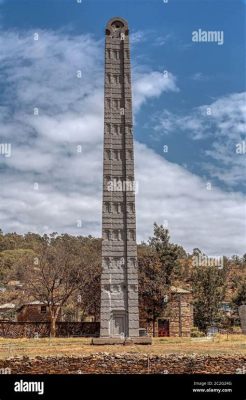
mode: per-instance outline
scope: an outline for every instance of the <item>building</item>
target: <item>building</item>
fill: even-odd
[[[166,336],[191,337],[191,329],[193,326],[193,315],[192,294],[189,290],[178,287],[172,286],[170,292],[170,294],[167,298],[167,306],[166,306],[162,316],[159,317],[154,324],[152,322],[148,323],[145,321],[141,321],[141,326],[147,329],[148,333],[153,336],[165,337]]]
[[[169,324],[170,336],[190,337],[191,333],[191,329],[193,326],[193,306],[192,302],[193,298],[191,291],[186,289],[181,288],[172,286],[171,289],[171,296],[170,303],[171,301]]]
[[[49,308],[48,307],[44,302],[37,301],[33,301],[22,305],[17,309],[16,313],[18,322],[49,322],[50,320]],[[61,317],[61,313],[60,312],[57,321],[60,321]]]
[[[132,109],[131,76],[129,34],[128,24],[124,19],[117,17],[110,20],[106,26],[105,47],[104,137],[103,195],[102,226],[102,265],[101,290],[100,337],[105,338],[133,338],[139,337],[138,281],[136,234],[134,166]]]
[[[11,303],[5,303],[7,304],[0,305],[0,320],[8,320],[12,321],[15,320],[15,308],[16,308],[15,304]]]

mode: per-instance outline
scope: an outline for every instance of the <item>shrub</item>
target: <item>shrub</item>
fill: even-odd
[[[191,337],[202,337],[206,336],[204,332],[200,331],[197,327],[193,327],[192,329],[191,327]]]

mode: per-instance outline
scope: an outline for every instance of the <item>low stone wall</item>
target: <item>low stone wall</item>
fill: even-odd
[[[246,356],[236,355],[222,355],[218,356],[200,355],[179,355],[173,354],[160,356],[128,353],[122,354],[95,353],[79,357],[41,357],[31,358],[25,357],[0,360],[0,369],[10,369],[12,374],[29,374],[27,373],[41,374],[45,373],[50,374],[113,374],[175,374],[187,374],[202,373],[207,374],[211,373],[216,374],[234,374],[243,373],[246,368]]]
[[[36,336],[43,337],[50,337],[50,322],[24,322],[4,321],[0,321],[0,337],[11,338],[20,338],[24,337],[31,338]],[[88,337],[98,337],[100,329],[100,323],[96,322],[57,322],[57,337],[69,337],[73,336]]]

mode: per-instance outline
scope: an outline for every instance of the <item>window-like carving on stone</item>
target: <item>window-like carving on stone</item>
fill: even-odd
[[[112,240],[116,241],[119,240],[118,235],[118,230],[113,230],[112,235]]]
[[[130,84],[130,76],[127,72],[127,74],[125,74],[125,82],[127,85]]]
[[[113,51],[112,49],[113,57],[112,57],[114,60],[118,60],[119,58],[119,51],[114,49]]]
[[[110,110],[111,106],[111,100],[110,99],[106,99],[106,110]]]
[[[107,49],[106,52],[106,58],[109,59],[111,58],[111,53],[110,49]]]
[[[113,159],[114,161],[118,161],[119,159],[119,150],[113,150]]]
[[[118,130],[119,126],[115,124],[113,124],[112,127],[112,132],[115,136],[116,135],[118,134]]]
[[[112,83],[115,84],[119,84],[120,83],[120,79],[119,75],[113,75],[112,78]]]
[[[125,58],[128,59],[129,59],[129,50],[125,50]]]
[[[114,214],[117,213],[117,209],[118,209],[117,203],[113,203],[112,206],[112,211]]]
[[[129,135],[132,133],[131,129],[132,129],[130,125],[126,125],[125,128],[125,132],[128,136]]]
[[[133,230],[129,230],[129,240],[135,240],[135,231]]]
[[[138,288],[136,284],[131,284],[129,285],[130,291],[131,291],[136,293],[138,290]]]
[[[110,231],[106,229],[104,232],[104,239],[108,240],[112,239],[110,237]]]
[[[125,265],[125,261],[124,257],[121,257],[120,260],[120,267],[122,267],[122,269]]]
[[[134,211],[134,204],[133,203],[129,203],[127,207],[128,212],[130,213],[134,213],[135,209]]]
[[[110,74],[108,72],[106,75],[106,84],[110,84],[111,80],[110,78]]]
[[[116,177],[115,180],[115,181],[117,188],[122,188],[123,182],[123,178]],[[119,190],[120,191],[123,189]]]
[[[114,257],[113,261],[114,265],[114,268],[117,268],[118,270],[122,270],[125,264],[124,257]]]
[[[107,185],[109,185],[111,181],[111,177],[110,176],[106,176],[105,179],[106,186]]]
[[[111,160],[111,151],[108,149],[105,151],[106,157],[107,160]]]
[[[103,290],[107,292],[110,292],[110,284],[104,284],[103,286]]]
[[[111,124],[107,123],[105,125],[105,130],[106,134],[110,134],[110,125]]]
[[[126,99],[126,109],[128,109],[128,111],[131,107],[131,103],[130,99]]]
[[[136,265],[136,259],[132,257],[131,257],[128,262],[129,262],[129,266],[135,268],[136,268],[137,263]]]
[[[120,103],[118,99],[113,99],[113,109],[115,110],[119,109]]]
[[[127,158],[128,160],[132,160],[133,158],[133,152],[131,150],[127,150]]]
[[[111,211],[111,206],[110,202],[105,202],[104,204],[104,208],[105,212],[110,213]]]
[[[121,285],[119,284],[112,284],[111,287],[111,293],[117,294],[121,292]]]

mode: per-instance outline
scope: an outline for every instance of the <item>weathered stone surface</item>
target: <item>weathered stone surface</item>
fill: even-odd
[[[112,345],[123,344],[121,345],[135,344],[148,345],[152,344],[152,339],[153,338],[145,336],[147,337],[143,337],[123,338],[116,338],[118,337],[112,338],[101,337],[99,338],[93,338],[91,344],[96,345]],[[138,333],[137,331],[135,336],[137,336]],[[138,327],[137,330],[138,331]]]
[[[22,357],[17,357],[4,360],[0,360],[0,369],[5,368],[9,368],[12,374],[106,374],[203,374],[243,374],[245,369],[246,361],[246,357],[238,354],[230,355],[229,354],[212,356],[207,354],[203,355],[194,354],[190,355],[182,354],[157,355],[133,353],[110,354],[105,352],[103,353],[86,354],[80,357],[38,357],[34,358]]]
[[[152,343],[152,338],[147,336],[142,336],[144,337],[135,337],[126,339],[125,344],[136,344],[147,345],[151,345]]]
[[[100,338],[96,338],[96,340],[92,339],[91,345],[113,345],[124,344],[125,340],[126,339],[120,338],[116,338],[118,337],[113,338],[101,337]]]
[[[102,247],[101,307],[101,323],[100,336],[108,338],[113,337],[139,337],[138,289],[136,231],[133,140],[131,77],[129,34],[128,24],[124,19],[117,17],[109,21],[106,28],[105,45],[105,83],[104,106],[104,152],[103,185],[102,234],[103,238]]]

